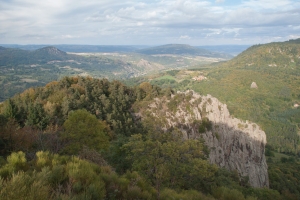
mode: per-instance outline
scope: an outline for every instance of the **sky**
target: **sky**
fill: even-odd
[[[0,0],[0,44],[78,44],[101,45],[151,45],[174,44],[189,44],[195,46],[208,45],[243,44],[261,44],[278,41],[300,38],[300,0],[151,0],[137,0],[133,1],[111,0]]]

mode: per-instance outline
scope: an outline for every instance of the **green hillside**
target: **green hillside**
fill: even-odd
[[[284,69],[288,71],[288,72],[293,71],[297,73],[297,71],[294,67],[298,68],[300,63],[299,56],[299,44],[298,40],[290,40],[292,41],[285,42],[271,43],[263,45],[255,45],[249,48],[245,51],[240,54],[229,62],[227,64],[235,67],[255,69],[259,69],[268,71],[272,72],[273,70],[275,73],[277,69]]]
[[[290,41],[281,43],[273,43],[253,46],[235,58],[207,72],[209,80],[205,82],[193,84],[193,88],[202,92],[211,94],[224,101],[228,104],[231,113],[240,118],[257,122],[260,124],[267,134],[267,140],[270,145],[280,152],[299,153],[300,147],[299,139],[300,117],[300,110],[293,105],[300,103],[300,91],[299,87],[300,83],[300,45]],[[253,89],[249,88],[252,82],[256,82],[258,89]]]
[[[60,60],[58,61],[64,60],[77,58],[75,56],[69,55],[66,53],[54,47],[46,47],[33,51],[11,48],[3,48],[3,46],[0,50],[0,66],[12,66],[16,65],[33,64],[41,64],[49,61],[56,60]]]
[[[145,82],[135,87],[128,87],[117,81],[110,82],[105,79],[98,79],[78,77],[66,77],[61,80],[48,83],[45,87],[37,88],[31,88],[22,93],[17,95],[0,105],[0,170],[1,182],[0,199],[20,199],[25,197],[30,199],[168,199],[172,196],[176,199],[217,199],[221,200],[284,199],[290,197],[297,198],[297,193],[292,190],[294,185],[287,187],[285,193],[271,189],[263,188],[251,188],[247,181],[247,177],[241,177],[235,172],[230,172],[210,164],[207,158],[208,150],[201,139],[197,140],[182,140],[182,133],[174,128],[163,132],[151,118],[142,119],[132,114],[133,109],[146,109],[149,103],[156,97],[170,96],[173,92],[169,89],[165,90]],[[278,174],[283,175],[275,170],[274,177]]]
[[[221,101],[227,104],[230,111],[234,116],[245,120],[249,120],[258,123],[267,134],[267,142],[275,151],[295,154],[299,154],[300,150],[299,132],[300,124],[300,110],[296,104],[300,104],[300,46],[298,40],[285,42],[256,45],[251,47],[236,57],[229,61],[208,66],[202,69],[171,71],[160,75],[131,80],[131,83],[148,80],[152,83],[164,87],[172,87],[178,90],[192,89],[202,94],[210,94],[216,97]],[[192,80],[192,77],[205,76],[207,79],[200,81]],[[256,83],[258,88],[250,88],[252,81]]]

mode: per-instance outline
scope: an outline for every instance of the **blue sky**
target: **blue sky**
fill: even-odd
[[[195,45],[249,44],[256,44],[300,38],[300,0],[294,0],[192,0],[138,0],[134,1],[106,0],[1,0],[0,4],[0,44],[83,44],[106,45],[156,45],[174,43]]]

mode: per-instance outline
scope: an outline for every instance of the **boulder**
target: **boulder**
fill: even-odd
[[[252,89],[257,89],[258,87],[256,83],[254,82],[253,81],[250,87]]]

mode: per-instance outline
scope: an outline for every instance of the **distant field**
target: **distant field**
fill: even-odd
[[[21,81],[32,83],[34,82],[38,82],[38,80],[32,79],[21,79]]]
[[[162,76],[154,79],[155,80],[163,80],[161,79],[175,80],[176,82],[176,78],[170,75],[164,75],[166,76]]]

